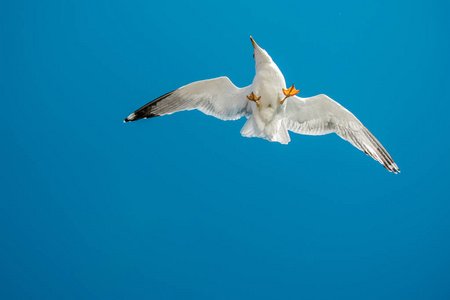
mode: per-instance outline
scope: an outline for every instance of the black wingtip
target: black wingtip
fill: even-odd
[[[124,120],[122,121],[125,123],[138,120],[141,119],[136,116],[136,112],[135,112],[130,115]]]
[[[394,172],[392,173],[397,174],[401,173],[400,169],[395,165],[387,165],[383,164],[383,168],[384,167],[390,172]]]
[[[128,116],[124,121],[124,123],[135,121],[142,119],[146,119],[160,116],[160,114],[153,112],[154,108],[158,102],[168,97],[174,93],[174,91],[170,91],[172,92],[167,93],[148,103],[137,110],[133,113]]]

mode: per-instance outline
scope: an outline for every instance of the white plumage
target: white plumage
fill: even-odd
[[[298,92],[293,87],[287,91],[284,76],[266,51],[257,45],[251,37],[253,43],[256,73],[252,85],[242,88],[237,88],[227,77],[223,77],[195,82],[168,93],[150,102],[127,117],[125,122],[165,115],[180,111],[197,109],[207,114],[223,120],[236,120],[245,115],[248,119],[241,131],[242,135],[246,137],[259,137],[284,144],[288,144],[290,140],[288,130],[296,133],[308,135],[322,135],[334,132],[382,164],[387,170],[397,173],[399,169],[391,157],[380,143],[362,124],[353,114],[326,95],[320,95],[308,98],[301,98],[294,95]]]

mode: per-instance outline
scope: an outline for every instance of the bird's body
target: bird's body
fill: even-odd
[[[397,173],[399,169],[387,152],[374,136],[365,128],[357,118],[342,106],[325,95],[320,95],[308,98],[302,98],[295,96],[298,92],[293,86],[287,90],[283,74],[264,49],[260,48],[251,37],[252,44],[253,42],[256,74],[251,85],[244,88],[236,88],[226,76],[192,83],[164,95],[150,102],[127,117],[125,122],[169,114],[179,111],[195,109],[224,120],[236,120],[243,116],[249,118],[241,130],[242,135],[248,137],[259,137],[284,144],[288,144],[290,140],[288,130],[296,133],[312,135],[321,135],[334,132],[381,163],[388,170]]]
[[[254,78],[251,88],[255,95],[260,95],[259,106],[254,101],[250,107],[252,114],[246,125],[241,132],[245,136],[252,136],[265,137],[272,141],[278,141],[283,143],[287,143],[285,139],[280,140],[276,138],[277,133],[282,121],[282,107],[280,103],[283,95],[282,90],[286,87],[284,78],[282,74],[274,63],[270,63],[260,67]]]
[[[284,77],[275,64],[268,64],[256,73],[252,85],[252,89],[256,95],[261,95],[260,107],[254,106],[252,110],[254,115],[259,115],[260,117],[266,124],[270,122],[276,112],[281,106],[280,102],[283,96],[282,89],[286,88],[285,80]]]

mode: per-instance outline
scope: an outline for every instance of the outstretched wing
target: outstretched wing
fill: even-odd
[[[235,120],[248,115],[250,111],[249,100],[245,97],[250,87],[238,88],[226,77],[220,77],[214,79],[199,81],[191,83],[157,98],[137,110],[126,118],[123,122],[135,121],[144,118],[150,118],[174,113],[179,111],[197,109],[204,113],[218,118],[224,120]]]
[[[388,153],[380,143],[358,119],[350,112],[338,103],[325,95],[319,95],[309,98],[302,98],[294,96],[287,99],[285,112],[286,124],[288,130],[301,134],[310,135],[322,135],[334,132],[382,164],[386,169],[395,173],[400,172],[398,167]]]

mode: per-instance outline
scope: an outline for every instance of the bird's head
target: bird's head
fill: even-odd
[[[251,36],[250,37],[254,50],[253,59],[254,57],[256,67],[257,67],[262,64],[266,63],[270,63],[273,62],[272,59],[267,52],[258,45]]]

